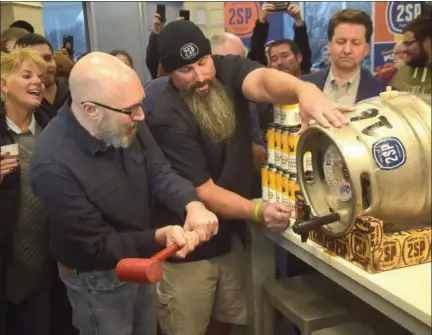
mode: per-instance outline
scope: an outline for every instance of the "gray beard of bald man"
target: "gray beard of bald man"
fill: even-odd
[[[101,123],[100,130],[96,136],[104,142],[106,146],[111,146],[114,148],[126,148],[130,146],[135,139],[136,135],[137,122],[133,120],[132,124],[115,125],[116,129],[110,129],[109,120],[106,118],[104,118]]]
[[[194,116],[202,132],[211,139],[213,143],[218,144],[228,140],[233,136],[236,126],[236,120],[235,107],[231,98],[221,82],[214,78],[209,84],[209,88],[207,92],[197,93],[192,89],[180,91],[180,94]]]

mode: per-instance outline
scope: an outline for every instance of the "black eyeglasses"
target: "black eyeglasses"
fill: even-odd
[[[404,41],[401,43],[407,47],[409,47],[416,42],[418,41],[415,39],[411,41]]]
[[[130,107],[132,108],[125,109],[121,109],[115,108],[99,103],[91,101],[83,101],[85,102],[81,102],[81,104],[87,103],[91,103],[98,106],[114,111],[120,113],[130,116],[134,114],[138,109],[140,106],[141,105],[137,105]]]

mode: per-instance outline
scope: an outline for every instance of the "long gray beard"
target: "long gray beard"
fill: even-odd
[[[195,117],[198,124],[202,132],[212,140],[216,144],[229,140],[234,134],[236,127],[236,116],[234,103],[221,83],[216,79],[208,83],[210,87],[208,91],[200,94],[195,93],[194,89],[179,92],[187,105]]]

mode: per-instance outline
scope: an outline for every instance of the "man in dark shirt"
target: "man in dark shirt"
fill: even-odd
[[[145,92],[135,71],[113,56],[103,53],[92,53],[82,58],[75,66],[70,75],[71,99],[42,133],[36,147],[31,164],[31,179],[35,193],[41,198],[47,211],[50,224],[52,254],[59,263],[60,275],[67,288],[74,315],[74,325],[84,334],[96,333],[102,335],[125,334],[156,335],[155,291],[152,285],[127,283],[119,281],[115,272],[116,263],[124,258],[147,258],[161,247],[175,242],[182,248],[175,256],[183,257],[199,243],[207,240],[217,233],[218,225],[216,216],[210,212],[198,201],[194,187],[191,183],[173,172],[144,124],[137,129],[137,122],[144,120],[141,104]],[[181,226],[168,226],[158,229],[151,229],[151,202],[156,199],[172,211],[182,221],[185,216],[184,230]]]
[[[54,56],[54,49],[48,40],[44,36],[32,33],[24,36],[16,42],[16,46],[21,47],[30,47],[36,50],[47,63],[47,70],[43,80],[46,89],[45,90],[43,99],[40,108],[43,111],[52,119],[70,96],[68,85],[63,81],[56,80],[57,65]]]
[[[252,182],[253,186],[252,196],[255,198],[261,198],[262,185],[261,180],[261,172],[262,166],[267,159],[266,145],[264,139],[263,132],[260,127],[260,122],[257,107],[255,103],[249,102],[249,108],[251,123],[252,145],[253,159],[255,171]],[[210,40],[213,55],[236,55],[246,57],[246,48],[241,39],[236,35],[229,33],[225,33],[218,35],[214,35]]]
[[[300,8],[296,5],[290,4],[285,11],[293,18],[295,22],[293,26],[294,34],[294,41],[288,39],[267,42],[270,25],[267,18],[275,12],[275,5],[265,1],[262,7],[260,18],[257,21],[251,39],[251,46],[247,57],[270,67],[279,69],[291,74],[298,76],[308,74],[312,65],[311,60],[312,56],[308,37],[307,28],[303,20]],[[274,49],[273,61],[269,54],[269,46],[275,43],[279,45],[278,50]]]
[[[170,82],[156,103],[155,110],[148,122],[151,132],[176,171],[195,185],[199,199],[222,219],[217,236],[190,255],[185,262],[165,262],[164,267],[164,276],[158,286],[158,313],[160,324],[165,335],[194,335],[207,333],[222,335],[229,334],[231,324],[246,324],[245,288],[241,238],[244,232],[244,220],[255,220],[273,230],[280,231],[286,229],[289,222],[290,210],[282,204],[253,203],[250,198],[252,184],[251,177],[253,172],[250,124],[248,101],[286,104],[301,103],[304,129],[311,117],[326,126],[330,126],[327,118],[336,126],[341,127],[345,121],[341,113],[345,109],[329,100],[314,86],[278,70],[262,68],[259,64],[239,56],[210,56],[211,48],[209,41],[194,23],[182,20],[170,23],[162,29],[158,37],[158,52],[162,66],[170,75]],[[164,207],[158,204],[156,222],[172,223],[177,222]],[[216,321],[208,328],[212,315]]]

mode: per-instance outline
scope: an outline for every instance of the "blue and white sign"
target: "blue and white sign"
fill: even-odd
[[[384,138],[373,144],[372,151],[374,159],[378,167],[383,170],[392,170],[400,167],[405,164],[407,156],[406,151],[403,145],[399,139],[395,137],[387,137],[389,138]]]
[[[402,34],[402,29],[411,21],[421,14],[421,2],[414,2],[396,1],[394,2],[389,2],[387,9],[387,14],[386,16],[387,20],[387,24],[390,30],[394,34]]]
[[[386,69],[387,68],[393,66],[393,61],[394,55],[393,50],[396,43],[397,42],[390,42],[388,43],[376,43],[373,50],[374,54],[374,66],[375,66],[374,70],[375,72],[379,72]]]

